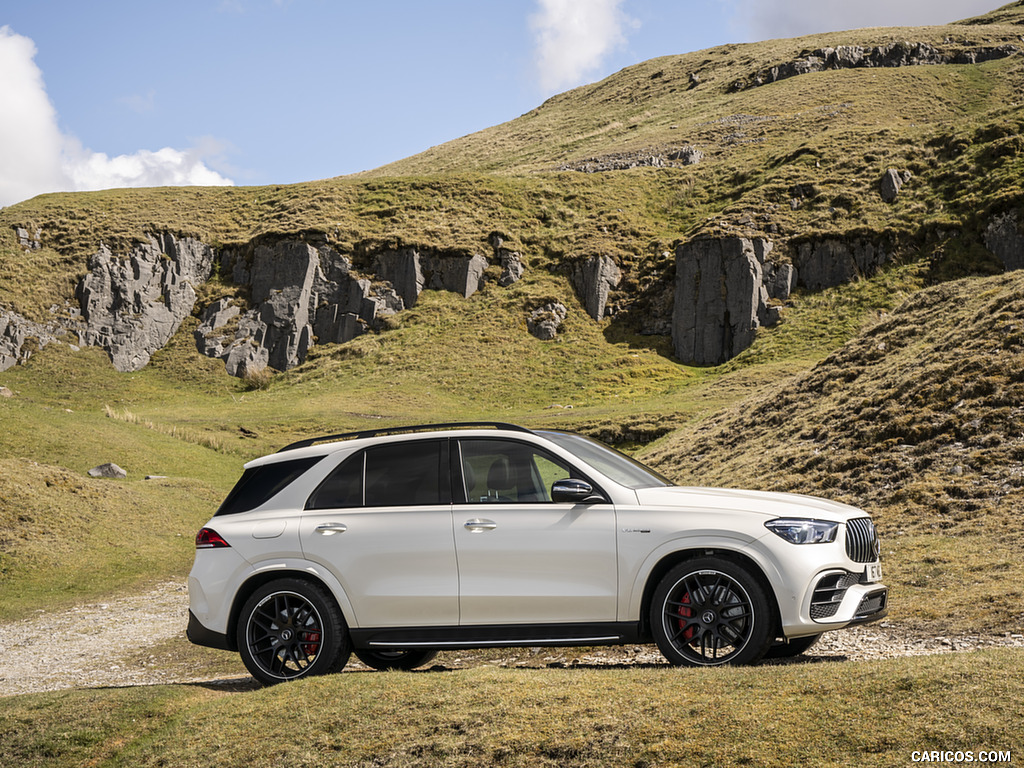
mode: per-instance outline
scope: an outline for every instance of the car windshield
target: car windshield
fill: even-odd
[[[542,435],[596,469],[615,482],[631,489],[672,486],[676,485],[652,469],[601,442],[578,434],[558,431],[536,430]]]

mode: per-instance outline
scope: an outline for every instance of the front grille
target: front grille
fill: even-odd
[[[845,573],[832,573],[821,578],[815,587],[812,597],[810,609],[810,616],[814,621],[829,618],[835,615],[847,590],[852,586],[858,583],[860,578],[859,574]]]
[[[870,518],[856,518],[848,521],[846,525],[846,551],[851,560],[858,563],[869,563],[874,562],[878,559],[879,549],[879,542],[873,522]]]

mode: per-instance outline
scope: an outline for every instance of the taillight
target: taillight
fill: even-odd
[[[215,531],[209,528],[202,528],[197,534],[195,540],[195,545],[197,549],[230,547],[227,541]]]

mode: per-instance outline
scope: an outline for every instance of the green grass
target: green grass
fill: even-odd
[[[447,672],[342,674],[261,690],[231,692],[231,687],[164,686],[21,696],[6,700],[0,712],[0,748],[13,763],[47,766],[279,766],[646,766],[739,765],[890,766],[911,764],[911,752],[922,750],[996,750],[1018,754],[1024,746],[1017,724],[1024,715],[1024,655],[1012,650],[864,663],[803,664],[745,669],[687,670],[664,667],[557,670],[479,668]]]

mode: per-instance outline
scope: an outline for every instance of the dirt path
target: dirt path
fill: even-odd
[[[40,611],[33,617],[0,626],[0,696],[75,688],[180,683],[211,679],[211,675],[183,676],[180,670],[162,669],[158,660],[140,662],[140,650],[183,637],[189,611],[187,592],[183,583],[168,582],[142,594],[99,603],[84,604],[61,612]],[[807,655],[813,659],[858,661],[964,651],[987,647],[1024,647],[1024,635],[948,637],[918,636],[885,622],[827,634]],[[448,668],[462,668],[484,664],[508,666],[545,666],[663,664],[664,660],[653,646],[627,646],[602,649],[522,649],[478,655],[472,651],[446,652],[436,662]],[[354,661],[347,669],[357,670],[362,667]]]

